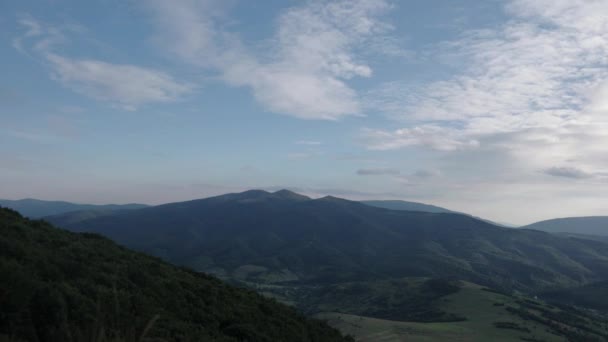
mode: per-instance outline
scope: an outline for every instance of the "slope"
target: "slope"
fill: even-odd
[[[589,217],[574,217],[553,219],[537,222],[523,227],[521,228],[540,230],[555,233],[568,233],[586,235],[608,236],[608,216],[593,216]]]
[[[577,287],[543,292],[538,295],[552,302],[590,308],[608,313],[608,281],[604,281]]]
[[[103,237],[93,234],[77,234],[54,228],[43,221],[34,221],[23,218],[15,211],[0,208],[0,331],[0,340],[53,341],[152,341],[344,341],[339,333],[320,322],[306,318],[292,309],[247,290],[231,287],[212,277],[170,265],[158,259],[123,248]]]
[[[367,201],[361,201],[361,203],[375,207],[388,209],[393,210],[415,211],[435,213],[445,213],[460,214],[473,217],[480,220],[490,224],[505,227],[514,227],[516,226],[511,224],[505,223],[500,223],[485,219],[461,212],[454,211],[440,207],[432,205],[415,202],[404,201],[400,200],[369,200]]]
[[[406,201],[398,200],[367,200],[365,201],[361,201],[361,203],[372,206],[376,207],[389,209],[394,210],[417,211],[423,212],[440,213],[458,213],[451,210],[436,206],[422,203]]]
[[[608,329],[605,316],[589,311],[557,307],[540,300],[500,293],[471,283],[459,282],[457,290],[435,299],[432,305],[438,310],[445,311],[454,316],[464,318],[457,321],[444,321],[425,323],[418,321],[399,321],[392,319],[380,319],[358,314],[353,314],[348,311],[318,313],[316,317],[327,320],[333,326],[363,342],[372,341],[406,341],[410,342],[459,341],[475,342],[496,341],[586,341],[606,341],[608,337]]]

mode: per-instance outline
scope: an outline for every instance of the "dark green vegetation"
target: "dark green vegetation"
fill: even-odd
[[[532,229],[556,233],[568,233],[584,235],[608,236],[608,216],[596,216],[594,217],[577,217],[553,219],[534,223],[522,228]]]
[[[70,212],[81,211],[103,212],[110,211],[128,209],[139,209],[147,206],[142,204],[108,205],[99,205],[81,204],[59,201],[48,201],[33,199],[11,200],[6,200],[0,199],[0,207],[10,208],[19,212],[26,217],[35,218],[41,218],[45,216],[56,215]]]
[[[525,292],[576,286],[608,279],[608,244],[588,240],[563,237],[539,231],[498,227],[465,215],[388,210],[332,197],[313,200],[287,191],[271,193],[260,190],[113,213],[106,216],[76,221],[64,216],[49,219],[58,225],[72,230],[100,233],[132,248],[156,255],[174,263],[217,274],[222,277],[261,284],[279,284],[287,281],[300,284],[329,284],[411,277],[446,277],[465,280],[492,287]]]
[[[446,295],[436,297],[429,302],[434,309],[467,319],[458,321],[426,323],[397,321],[373,318],[341,312],[324,312],[316,316],[325,319],[334,326],[354,336],[359,342],[386,341],[458,341],[476,342],[497,341],[542,341],[546,342],[565,341],[598,342],[608,340],[608,329],[606,317],[590,311],[570,308],[562,308],[518,295],[508,295],[469,283],[461,282],[456,291]],[[421,279],[418,284],[425,284]],[[458,282],[450,282],[451,286]]]
[[[570,305],[580,306],[599,310],[608,313],[608,281],[600,282],[572,288],[549,291],[539,294],[542,298],[552,302]]]
[[[28,341],[344,341],[339,333],[322,322],[306,318],[293,309],[250,291],[229,286],[213,277],[173,266],[156,258],[128,250],[101,236],[89,233],[77,234],[55,228],[42,221],[33,221],[22,217],[15,211],[0,208],[0,340]]]
[[[341,283],[322,286],[290,285],[258,286],[258,290],[283,301],[291,302],[305,312],[311,314],[315,314],[319,312],[339,312],[385,319],[416,322],[449,322],[465,320],[465,317],[456,315],[440,310],[434,303],[440,298],[458,292],[460,288],[460,282],[451,280],[418,278],[403,278],[399,279]]]

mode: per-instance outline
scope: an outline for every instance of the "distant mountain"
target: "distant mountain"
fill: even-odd
[[[78,204],[61,201],[49,201],[33,199],[11,200],[0,199],[0,206],[19,211],[24,216],[32,218],[39,218],[47,216],[60,214],[77,211],[105,211],[129,209],[138,209],[146,207],[148,205],[140,204],[131,204],[117,205],[113,204],[105,205]]]
[[[395,210],[418,211],[422,212],[439,213],[457,213],[457,212],[437,206],[415,202],[404,201],[400,200],[369,200],[365,201],[360,202],[371,206],[388,209]]]
[[[608,236],[608,216],[592,216],[590,217],[575,217],[552,219],[538,222],[522,227],[522,228],[539,230],[554,233],[569,233],[583,235],[589,235]]]
[[[485,222],[495,225],[506,227],[514,227],[514,225],[505,223],[500,223],[485,219],[474,216],[466,213],[454,211],[444,208],[432,205],[422,203],[405,201],[399,200],[370,200],[366,201],[362,201],[360,202],[371,206],[393,210],[418,211],[422,212],[439,213],[447,213],[460,214],[470,216]]]
[[[0,207],[0,341],[98,341],[102,342],[117,341],[299,341],[303,342],[320,341],[352,341],[320,321],[307,318],[293,309],[250,291],[229,286],[213,277],[174,266],[153,257],[131,251],[95,234],[76,234],[55,228],[42,221],[33,221],[24,218],[14,211]]]
[[[589,240],[569,238],[532,230],[502,228],[462,214],[389,210],[333,197],[312,199],[287,191],[272,193],[256,190],[246,192],[127,211],[118,211],[104,216],[81,220],[71,220],[64,216],[47,218],[52,222],[69,230],[101,233],[131,248],[156,255],[174,263],[213,273],[224,278],[259,284],[277,283],[322,284],[418,276],[431,277],[452,277],[485,285],[524,291],[573,286],[608,279],[608,244]]]

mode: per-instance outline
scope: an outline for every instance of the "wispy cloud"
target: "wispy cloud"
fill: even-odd
[[[114,64],[96,60],[76,60],[49,53],[46,57],[52,66],[53,72],[52,77],[74,91],[96,99],[116,104],[128,110],[133,110],[142,105],[149,103],[174,101],[183,95],[189,93],[192,89],[191,85],[174,80],[171,76],[163,72],[131,65]]]
[[[322,145],[322,142],[318,141],[310,140],[299,140],[295,142],[297,143],[295,144],[302,145],[317,146]]]
[[[388,175],[399,175],[400,173],[401,172],[397,169],[387,168],[368,168],[364,169],[358,169],[356,172],[357,175],[364,176],[369,176]]]
[[[323,153],[318,151],[307,151],[305,152],[292,152],[287,154],[287,159],[292,160],[304,160],[313,158],[318,157],[323,155]]]
[[[459,130],[447,128],[437,125],[423,125],[410,128],[399,129],[394,131],[375,130],[367,128],[362,130],[362,139],[364,143],[369,149],[376,150],[388,150],[420,145],[443,151],[450,151],[460,149],[477,147],[480,142],[464,134]]]
[[[166,73],[161,71],[128,64],[116,64],[94,59],[75,59],[56,53],[56,46],[68,40],[60,28],[43,25],[30,16],[26,16],[18,21],[26,31],[22,36],[15,39],[13,44],[16,49],[22,52],[35,54],[46,62],[51,71],[51,77],[74,91],[99,100],[108,102],[128,110],[134,110],[141,106],[149,103],[168,102],[174,101],[193,90],[194,86],[188,83],[178,81]]]
[[[378,19],[390,6],[383,0],[334,1],[330,2],[312,1],[300,6],[287,9],[278,17],[276,33],[269,41],[269,48],[261,54],[243,45],[237,36],[221,28],[221,12],[210,10],[217,8],[215,0],[199,2],[190,1],[174,2],[155,1],[150,3],[155,13],[160,27],[159,39],[170,42],[162,47],[169,47],[175,55],[192,64],[219,72],[221,78],[230,85],[250,87],[256,99],[270,111],[306,119],[336,120],[342,117],[361,114],[361,106],[355,90],[348,85],[348,80],[357,77],[369,77],[372,73],[371,67],[359,59],[355,50],[373,38],[377,40],[389,27]],[[392,45],[384,41],[385,51]]]
[[[391,130],[381,129],[367,129],[362,132],[363,140],[368,148],[382,150],[419,146],[445,151],[455,151],[479,148],[493,148],[510,153],[526,166],[545,168],[576,158],[590,168],[599,161],[597,146],[608,144],[608,95],[608,39],[605,34],[608,29],[608,2],[601,0],[513,0],[508,3],[505,10],[512,17],[499,28],[464,32],[459,40],[442,44],[438,52],[467,67],[452,77],[420,87],[401,82],[387,83],[371,92],[374,101],[370,104],[402,123],[405,128]]]

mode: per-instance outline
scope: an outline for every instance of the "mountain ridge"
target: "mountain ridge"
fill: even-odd
[[[522,227],[522,228],[540,230],[555,233],[568,233],[586,235],[591,235],[608,236],[608,216],[584,216],[582,217],[568,217],[545,220],[533,223]]]
[[[263,269],[257,278],[283,279],[288,273],[290,281],[311,282],[327,282],[408,276],[450,276],[483,284],[527,291],[545,288],[575,286],[608,278],[608,244],[592,241],[565,238],[534,230],[503,228],[462,214],[401,211],[372,207],[359,202],[332,197],[307,199],[262,191],[256,190],[115,213],[78,222],[68,222],[65,217],[47,217],[50,222],[71,230],[101,233],[133,248],[162,257],[172,262],[229,278],[242,267]]]
[[[51,201],[28,198],[17,200],[0,199],[0,207],[10,208],[19,212],[26,217],[37,218],[41,218],[47,216],[63,214],[71,212],[84,211],[101,211],[124,210],[138,209],[148,207],[148,205],[135,203],[121,204],[106,204],[102,205],[86,204],[81,204],[64,201]]]

